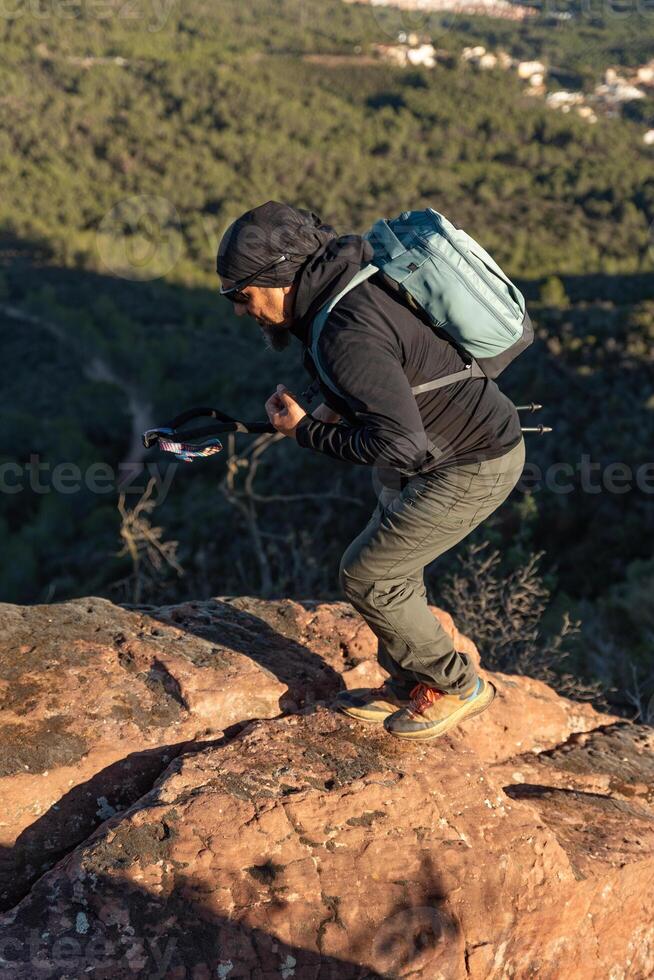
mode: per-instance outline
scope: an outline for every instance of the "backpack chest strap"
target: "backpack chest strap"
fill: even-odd
[[[417,395],[435,389],[461,381],[473,378],[487,378],[484,372],[474,359],[466,368],[460,371],[411,388],[412,394]]]

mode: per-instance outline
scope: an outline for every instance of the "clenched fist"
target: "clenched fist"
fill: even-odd
[[[276,392],[267,400],[265,407],[270,421],[277,431],[286,436],[295,438],[295,430],[299,422],[307,414],[295,400],[292,394],[282,384],[278,384]]]

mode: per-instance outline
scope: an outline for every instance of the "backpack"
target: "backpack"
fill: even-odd
[[[381,271],[384,282],[438,334],[456,347],[467,366],[463,370],[411,388],[414,395],[470,378],[495,378],[534,340],[533,326],[527,312],[524,296],[484,249],[471,237],[433,209],[404,212],[392,220],[380,219],[362,236],[375,248],[372,262],[357,272],[345,288],[320,308],[312,323],[310,349],[318,373],[332,391],[339,392],[320,363],[318,344],[321,331],[330,313],[343,296],[362,282]]]

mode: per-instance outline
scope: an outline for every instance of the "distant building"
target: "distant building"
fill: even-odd
[[[480,45],[476,46],[464,47],[461,56],[462,60],[466,61],[477,62],[486,52],[486,48]]]
[[[421,66],[431,68],[435,67],[436,63],[436,55],[434,46],[431,44],[423,44],[416,47],[411,47],[407,49],[406,55],[408,63],[414,66]]]
[[[491,69],[496,67],[498,63],[497,56],[492,53],[488,52],[479,57],[478,64],[481,69]]]
[[[436,50],[432,44],[421,44],[416,47],[400,44],[395,45],[377,44],[372,48],[380,58],[393,63],[401,67],[412,66],[419,66],[433,68],[437,64]]]
[[[608,102],[620,103],[644,98],[645,94],[642,90],[624,80],[623,78],[617,76],[605,84],[596,86],[594,90],[595,96],[601,100]]]
[[[637,68],[636,77],[636,81],[641,84],[650,85],[654,84],[654,58],[648,63]]]
[[[487,51],[485,47],[477,44],[476,46],[464,47],[461,54],[461,60],[471,63],[482,69],[492,69],[496,67],[506,69],[512,66],[514,61],[505,50],[501,50],[496,53]]]
[[[616,94],[620,101],[630,101],[645,98],[645,93],[640,89],[633,85],[628,84],[618,85]]]
[[[582,104],[584,97],[582,92],[572,92],[561,90],[548,93],[546,100],[546,104],[550,107],[556,109],[560,109],[564,112],[569,112],[571,107]]]
[[[528,17],[536,16],[540,13],[538,9],[511,3],[506,0],[346,0],[346,2],[366,2],[374,6],[385,6],[389,5],[408,10],[418,10],[422,12],[437,11],[450,11],[466,14],[480,14],[484,16],[514,20],[522,20]]]
[[[517,64],[517,72],[520,78],[527,79],[536,74],[544,76],[546,72],[546,68],[543,63],[536,61],[524,61]]]
[[[633,68],[620,69],[614,66],[607,68],[604,73],[604,83],[596,86],[593,93],[587,95],[582,91],[565,89],[546,92],[545,80],[547,73],[560,84],[581,84],[582,78],[555,67],[550,68],[540,61],[516,61],[506,51],[490,52],[482,45],[463,47],[460,59],[483,69],[497,67],[506,68],[515,66],[519,77],[528,83],[523,93],[532,97],[544,97],[548,107],[567,113],[574,109],[580,117],[591,123],[596,123],[598,119],[596,109],[600,106],[603,116],[616,117],[620,115],[622,103],[636,99],[642,99],[647,94],[633,83],[638,80],[644,85],[654,85],[654,58],[646,64]],[[647,145],[654,145],[654,130],[650,130],[642,137]],[[423,0],[428,4],[434,0]]]
[[[597,123],[597,115],[591,107],[587,105],[580,105],[576,107],[577,114],[586,120],[590,123]]]
[[[400,31],[397,36],[397,40],[401,43],[410,45],[411,46],[416,46],[424,40],[417,33],[413,32],[407,33],[404,31]]]

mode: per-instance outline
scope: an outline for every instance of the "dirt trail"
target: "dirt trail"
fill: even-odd
[[[149,427],[153,416],[151,404],[143,398],[137,388],[115,373],[109,363],[99,356],[94,356],[82,362],[82,372],[88,380],[106,382],[117,386],[125,393],[132,422],[130,444],[127,454],[120,467],[121,471],[125,473],[132,467],[138,467],[144,458],[146,452],[141,439],[143,431]],[[43,328],[77,355],[74,342],[62,326],[14,306],[0,303],[0,313],[10,318]]]

